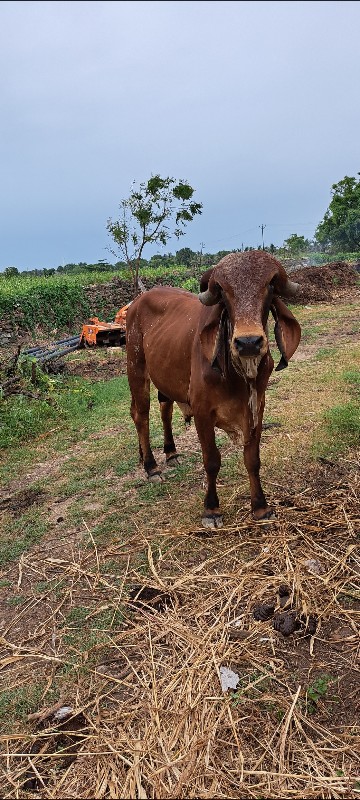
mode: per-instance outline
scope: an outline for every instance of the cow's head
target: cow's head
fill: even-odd
[[[268,350],[267,322],[270,309],[275,319],[275,338],[281,354],[281,359],[276,369],[283,369],[299,344],[301,333],[300,324],[279,297],[291,298],[297,294],[298,285],[290,281],[282,265],[272,256],[262,251],[252,251],[243,253],[232,253],[222,259],[213,269],[206,272],[201,281],[202,292],[198,295],[200,300],[205,306],[219,306],[220,324],[212,359],[213,367],[218,367],[220,348],[224,349],[224,337],[229,344],[231,361],[236,371],[255,378],[259,363]]]

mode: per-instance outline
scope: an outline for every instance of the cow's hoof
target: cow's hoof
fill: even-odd
[[[267,511],[260,516],[260,514],[254,514],[253,516],[255,521],[259,522],[263,522],[265,523],[274,520],[277,518],[274,510],[272,509],[268,509]]]
[[[173,454],[166,459],[166,467],[171,468],[175,468],[175,467],[180,465],[180,460],[178,454]]]
[[[164,479],[161,473],[161,472],[158,471],[148,475],[148,480],[152,483],[160,483],[164,482]]]
[[[204,528],[213,529],[221,528],[223,525],[223,519],[221,514],[212,514],[208,515],[204,515],[202,518],[202,524]]]

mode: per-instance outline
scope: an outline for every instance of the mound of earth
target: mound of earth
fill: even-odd
[[[330,302],[340,295],[347,293],[354,287],[359,285],[359,275],[355,266],[347,262],[332,262],[318,267],[307,267],[291,272],[291,279],[299,283],[301,287],[295,302],[301,304],[319,302]]]

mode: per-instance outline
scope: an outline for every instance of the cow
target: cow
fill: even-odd
[[[223,523],[216,486],[221,460],[215,437],[215,428],[225,431],[236,444],[241,446],[250,484],[252,517],[259,521],[275,517],[265,498],[259,476],[260,465],[259,450],[266,388],[275,363],[270,352],[268,334],[268,317],[271,310],[275,323],[275,338],[281,357],[276,370],[285,368],[300,342],[301,326],[281,298],[290,298],[296,295],[298,285],[290,281],[281,263],[267,252],[258,251],[230,253],[203,275],[200,284],[201,291],[198,296],[182,289],[166,286],[155,287],[138,296],[129,308],[127,315],[127,372],[132,399],[131,414],[138,433],[140,459],[150,481],[161,481],[162,475],[151,449],[149,434],[150,381],[157,387],[164,433],[164,451],[167,464],[178,459],[172,431],[172,417],[174,400],[180,407],[186,419],[193,417],[201,446],[207,483],[202,520],[203,527],[220,528]]]

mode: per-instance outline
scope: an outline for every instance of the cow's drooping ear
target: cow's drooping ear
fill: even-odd
[[[276,368],[277,372],[288,366],[288,361],[296,350],[299,344],[301,336],[301,329],[300,325],[292,313],[283,302],[283,301],[276,297],[272,299],[271,309],[275,322],[274,332],[277,345],[281,354],[281,358],[279,363]]]
[[[206,323],[200,332],[200,339],[202,351],[205,357],[209,362],[212,368],[224,376],[226,373],[228,365],[228,344],[229,336],[227,312],[217,304],[212,310],[210,318],[208,317]]]

